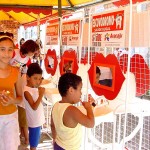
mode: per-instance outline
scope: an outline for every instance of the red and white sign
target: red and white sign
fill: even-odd
[[[123,47],[124,45],[125,36],[124,31],[124,10],[119,10],[121,11],[112,12],[105,14],[97,14],[93,16],[92,17],[92,26],[91,41],[91,45],[95,47],[101,46],[104,47]]]
[[[59,27],[58,24],[54,24],[52,25],[48,25],[46,31],[46,45],[58,45],[58,31]]]
[[[69,45],[67,46],[71,45],[78,46],[80,41],[80,33],[81,21],[79,20],[73,20],[75,21],[71,21],[63,22],[62,27],[62,45]]]

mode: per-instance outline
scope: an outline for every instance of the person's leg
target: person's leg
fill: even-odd
[[[22,131],[25,138],[25,144],[29,144],[29,139],[28,128],[26,127],[22,127]]]
[[[0,116],[0,146],[1,150],[5,150],[4,146],[4,142],[3,139],[4,141],[3,137],[4,133],[3,132],[4,130],[3,129],[5,126],[5,118],[2,116]]]
[[[2,129],[3,134],[2,137],[3,135],[2,139],[4,139],[0,142],[4,141],[3,142],[2,144],[4,145],[4,150],[17,150],[20,143],[19,140],[19,132],[18,117],[18,112],[16,112],[10,115],[5,115],[5,119],[3,121],[3,125],[4,125]]]
[[[22,139],[23,135],[20,125],[21,121],[21,114],[20,116],[21,112],[21,107],[20,106],[16,106],[18,107],[18,119],[19,125],[19,129],[20,133],[19,131],[20,135],[20,139],[21,137]]]
[[[30,150],[36,150],[36,147],[32,148],[34,147],[30,147]]]
[[[36,150],[36,148],[38,145],[40,139],[41,131],[41,127],[42,126],[33,128],[29,127],[29,136],[30,150]]]
[[[24,138],[23,141],[24,144],[29,144],[28,128],[27,126],[26,113],[24,108],[19,106],[18,107],[18,116],[19,114],[18,119],[19,117],[18,121],[19,119],[20,133],[20,138]]]

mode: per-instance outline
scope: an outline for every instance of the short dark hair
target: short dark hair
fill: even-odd
[[[22,45],[22,43],[21,42],[26,40],[23,38],[21,38],[19,44]]]
[[[39,50],[39,46],[35,41],[31,40],[28,40],[21,46],[20,51],[23,55],[29,53],[30,52],[34,53],[35,51]]]
[[[32,63],[28,66],[27,75],[30,77],[35,74],[42,74],[43,71],[42,70],[38,63]]]
[[[77,89],[77,86],[82,82],[82,78],[79,76],[75,74],[71,73],[66,73],[64,74],[59,78],[58,87],[59,92],[61,96],[66,96],[67,92],[70,87],[74,87],[72,88]]]
[[[101,71],[99,67],[96,66],[96,75],[97,73],[101,75]]]

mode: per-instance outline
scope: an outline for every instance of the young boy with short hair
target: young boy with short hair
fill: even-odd
[[[41,132],[41,127],[45,122],[44,112],[42,103],[41,102],[46,88],[40,87],[40,85],[42,81],[42,70],[39,65],[40,64],[34,63],[33,63],[29,65],[28,68],[26,76],[27,80],[27,84],[24,88],[23,98],[24,98],[26,113],[28,125],[29,131],[29,136],[30,150],[36,150],[36,148],[38,145],[40,138]]]

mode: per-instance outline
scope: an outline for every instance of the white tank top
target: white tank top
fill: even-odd
[[[40,103],[37,109],[38,110],[33,110],[26,99],[25,98],[23,93],[23,98],[25,105],[26,114],[28,125],[28,127],[37,127],[42,126],[45,122],[44,111],[42,103]],[[35,103],[38,98],[39,97],[38,88],[33,88],[26,86],[24,86],[24,90],[23,90],[24,92],[27,91],[30,93],[34,101]]]

